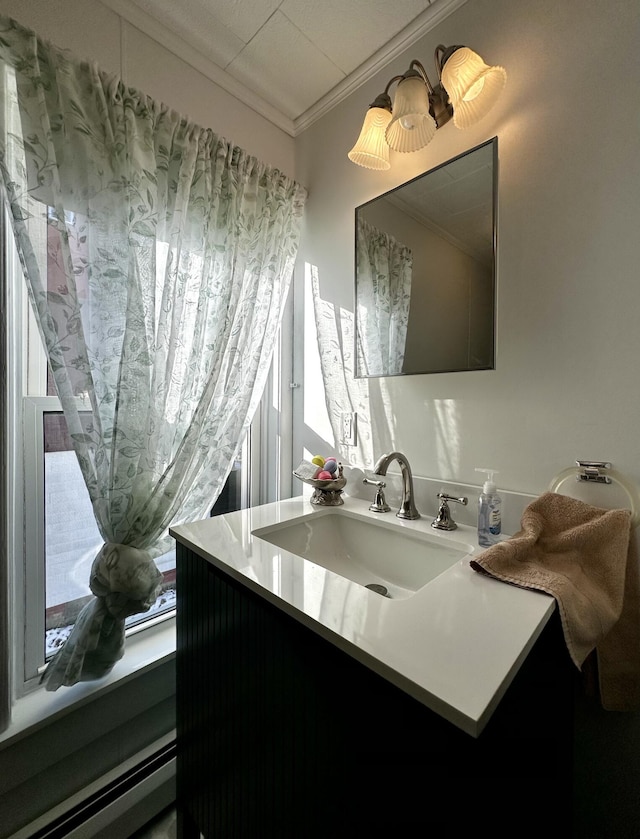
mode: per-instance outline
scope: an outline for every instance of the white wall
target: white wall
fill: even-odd
[[[212,129],[267,164],[274,166],[291,176],[294,168],[294,139],[228,93],[191,66],[97,0],[0,0],[0,13],[8,15],[59,47],[69,49],[79,58],[93,60],[103,69],[120,75],[126,83],[159,100],[201,125]]]
[[[496,468],[501,487],[536,494],[544,490],[553,476],[577,458],[608,460],[640,482],[640,353],[638,255],[640,223],[640,131],[635,93],[640,89],[640,63],[637,59],[640,7],[636,0],[533,0],[470,0],[391,65],[296,139],[296,177],[310,189],[300,261],[318,266],[322,298],[353,312],[354,207],[496,135],[499,139],[498,323],[496,370],[369,380],[366,386],[373,439],[370,448],[339,449],[343,459],[371,469],[374,458],[393,447],[406,453],[416,475],[478,484],[477,466]],[[346,155],[356,139],[366,108],[392,75],[405,71],[410,58],[420,58],[434,79],[432,55],[438,43],[471,45],[489,62],[505,65],[509,78],[503,99],[483,121],[465,133],[447,124],[424,151],[406,156],[393,153],[390,173],[375,173],[350,164]],[[314,417],[307,416],[297,439],[314,439]]]

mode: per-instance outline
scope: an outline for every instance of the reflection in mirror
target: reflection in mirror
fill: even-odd
[[[495,262],[497,179],[497,137],[355,209],[356,242],[356,288],[355,295],[356,329],[356,377],[367,377],[493,369],[495,356]]]

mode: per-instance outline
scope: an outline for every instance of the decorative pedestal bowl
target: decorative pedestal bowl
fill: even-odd
[[[322,506],[336,506],[343,505],[342,493],[343,489],[347,482],[344,477],[340,477],[334,480],[325,480],[309,479],[304,482],[314,487],[314,491],[311,496],[310,501],[311,504]]]
[[[343,505],[342,492],[347,482],[342,473],[342,465],[340,465],[337,477],[331,480],[321,480],[304,476],[296,470],[293,474],[305,483],[313,487],[314,490],[310,498],[310,503],[319,506],[336,506]]]

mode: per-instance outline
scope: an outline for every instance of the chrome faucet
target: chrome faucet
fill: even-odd
[[[414,500],[413,480],[410,466],[406,457],[401,452],[391,452],[380,457],[374,467],[374,473],[378,475],[385,476],[389,465],[394,459],[398,462],[400,466],[402,477],[402,498],[400,508],[396,514],[399,518],[412,520],[420,518],[420,514],[415,507]]]

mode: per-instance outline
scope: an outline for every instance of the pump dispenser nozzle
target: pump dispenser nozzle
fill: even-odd
[[[496,490],[496,485],[493,479],[494,475],[498,474],[497,470],[488,469],[484,468],[476,468],[475,471],[488,474],[485,480],[483,488],[483,493],[494,493]]]

